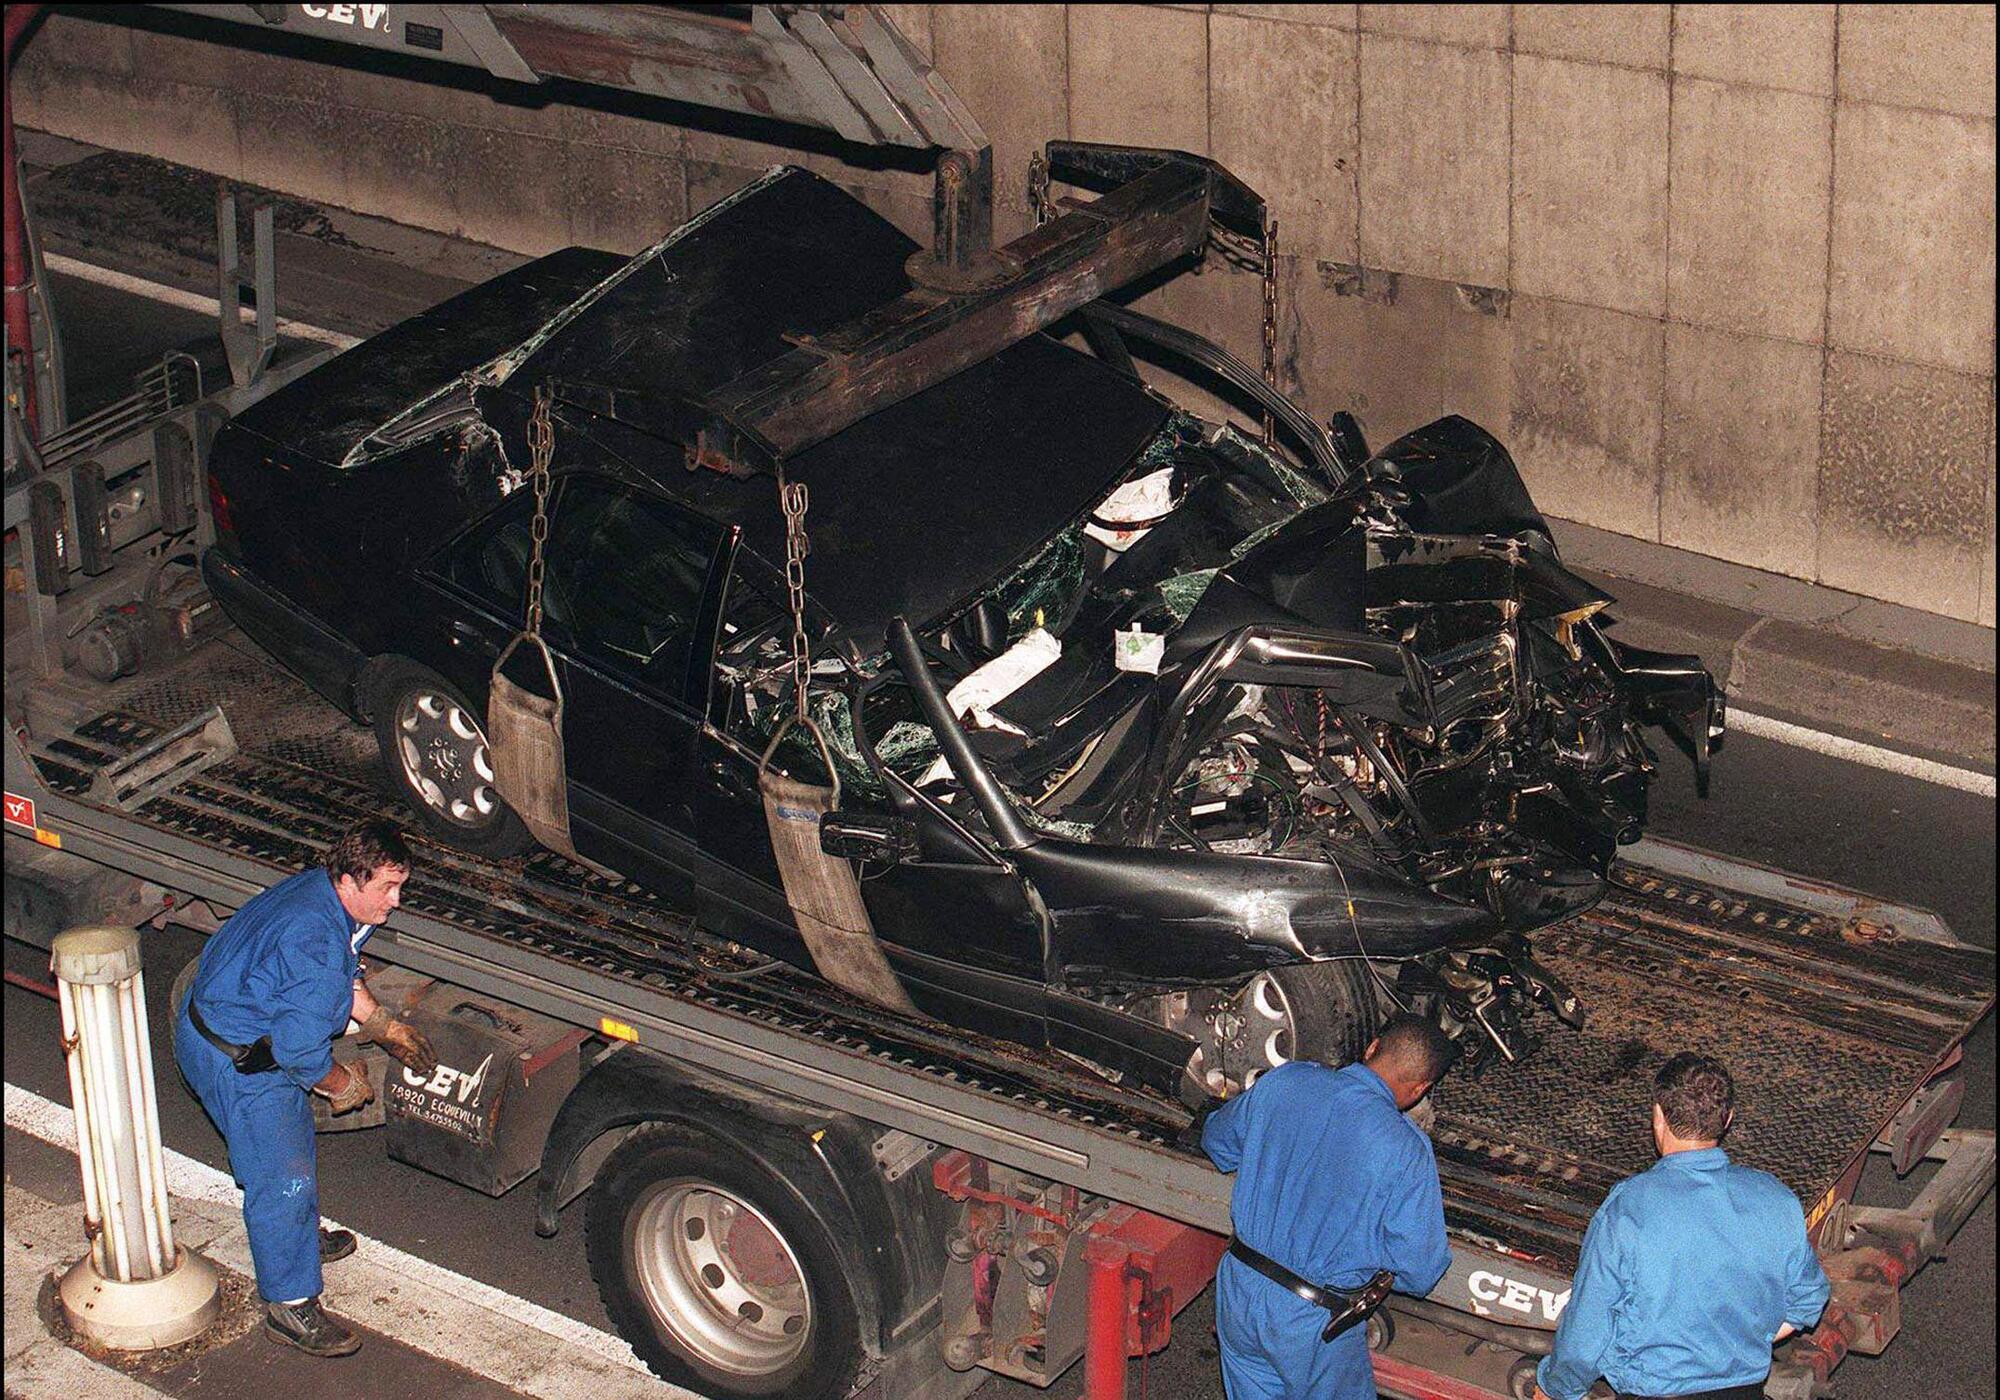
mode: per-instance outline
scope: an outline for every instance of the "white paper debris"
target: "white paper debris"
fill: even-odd
[[[1061,643],[1046,630],[1037,627],[1006,651],[974,670],[951,688],[946,697],[952,712],[963,720],[969,714],[975,726],[1023,735],[1026,731],[992,714],[990,709],[1061,657]]]
[[[1157,675],[1164,658],[1165,635],[1148,633],[1135,623],[1129,630],[1121,630],[1114,633],[1114,662],[1117,670]]]
[[[1112,492],[1093,513],[1094,519],[1085,525],[1085,533],[1115,551],[1122,552],[1145,535],[1152,526],[1176,509],[1172,497],[1173,467],[1164,467],[1146,476],[1125,483]],[[1109,522],[1114,529],[1099,525],[1097,520]]]

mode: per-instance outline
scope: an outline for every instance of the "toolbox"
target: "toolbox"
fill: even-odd
[[[437,1054],[437,1069],[424,1077],[391,1060],[383,1090],[390,1156],[492,1196],[501,1195],[537,1170],[550,1122],[579,1077],[580,1047],[589,1034],[544,1016],[433,982],[405,999],[400,1016],[428,1036]]]

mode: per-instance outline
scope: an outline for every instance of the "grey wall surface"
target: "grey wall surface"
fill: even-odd
[[[934,62],[995,139],[1001,237],[1026,229],[1025,164],[1042,141],[1059,137],[1175,147],[1216,156],[1272,199],[1280,226],[1283,380],[1318,415],[1353,410],[1376,445],[1443,412],[1464,412],[1508,442],[1543,507],[1556,516],[1988,625],[1994,625],[1995,11],[1988,5],[972,5],[882,6]],[[846,162],[824,141],[807,150],[669,124],[652,112],[505,99],[475,83],[446,86],[63,15],[36,34],[14,76],[16,120],[29,126],[532,254],[576,242],[633,251],[774,163],[790,160],[839,180],[918,237],[928,238],[928,176]],[[1258,280],[1215,264],[1153,293],[1149,301],[1259,361]]]

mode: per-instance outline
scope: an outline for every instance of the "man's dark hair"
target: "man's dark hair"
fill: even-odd
[[[1678,1137],[1700,1141],[1719,1141],[1729,1124],[1734,1098],[1732,1077],[1727,1069],[1715,1058],[1685,1051],[1668,1059],[1655,1076],[1654,1101],[1663,1111],[1668,1126]]]
[[[1400,1012],[1390,1018],[1379,1031],[1376,1052],[1367,1061],[1371,1066],[1391,1069],[1395,1075],[1409,1083],[1434,1082],[1444,1075],[1456,1059],[1457,1046],[1445,1032],[1431,1020],[1408,1012]]]
[[[408,870],[412,864],[409,850],[398,827],[388,820],[374,819],[360,822],[343,833],[327,851],[322,864],[335,882],[344,875],[351,876],[357,883],[366,884],[382,866],[396,866]]]

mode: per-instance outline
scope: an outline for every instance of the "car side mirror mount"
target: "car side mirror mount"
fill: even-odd
[[[831,812],[822,816],[820,823],[820,842],[823,853],[840,858],[891,864],[915,858],[920,852],[915,823],[904,816]]]

